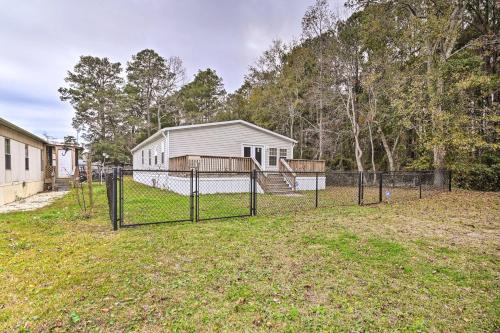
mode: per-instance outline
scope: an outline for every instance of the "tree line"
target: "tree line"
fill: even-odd
[[[105,151],[117,163],[127,163],[130,159],[130,149],[157,129],[167,126],[235,119],[244,119],[296,139],[295,158],[325,159],[330,167],[339,170],[384,171],[452,168],[458,185],[467,188],[494,190],[500,189],[500,159],[498,135],[500,78],[498,74],[499,8],[495,0],[349,0],[346,5],[352,13],[346,20],[335,17],[326,0],[317,0],[303,15],[301,39],[291,44],[276,40],[249,69],[240,88],[227,95],[222,80],[213,69],[200,70],[191,82],[185,84],[185,71],[179,57],[164,58],[152,50],[142,50],[128,62],[123,77],[121,64],[111,62],[106,58],[84,56],[66,78],[67,86],[60,88],[61,100],[69,100],[75,110],[74,125],[98,155]]]

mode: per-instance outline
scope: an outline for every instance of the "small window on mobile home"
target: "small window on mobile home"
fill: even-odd
[[[151,165],[152,159],[151,149],[149,149],[148,152],[148,161],[149,165]]]
[[[141,150],[141,162],[143,166],[144,164],[144,150]]]
[[[164,164],[165,162],[165,145],[166,144],[162,143],[161,150],[161,164]]]
[[[29,146],[25,144],[25,170],[29,170]]]
[[[287,157],[287,149],[280,149],[279,151],[279,155],[280,159],[286,159]]]
[[[5,168],[6,170],[10,170],[11,168],[11,154],[10,143],[10,139],[7,139],[6,137],[5,141],[4,146],[5,144]]]
[[[277,164],[277,148],[269,148],[269,165],[272,166],[276,166]]]
[[[244,149],[244,157],[251,157],[251,147],[247,146],[245,146]]]

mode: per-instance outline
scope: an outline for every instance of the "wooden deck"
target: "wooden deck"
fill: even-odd
[[[286,161],[290,167],[294,172],[325,172],[325,161],[323,160],[316,160],[296,159],[287,159]]]
[[[262,170],[256,161],[250,157],[220,156],[198,155],[184,155],[175,157],[169,159],[169,169],[172,171],[184,171],[192,169],[196,169],[202,172],[250,172],[254,170]],[[289,159],[283,159],[279,161],[277,172],[281,173],[290,178],[294,177],[293,173],[305,173],[309,172],[313,173],[325,171],[325,161],[321,160]]]
[[[185,155],[182,156],[170,158],[169,163],[169,169],[172,171],[183,171],[193,169],[203,172],[250,172],[256,168],[252,159],[247,157],[218,156],[198,155]]]

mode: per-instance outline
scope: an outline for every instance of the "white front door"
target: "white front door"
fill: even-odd
[[[58,171],[57,177],[60,178],[70,178],[73,172],[72,161],[72,151],[70,150],[65,151],[67,150],[60,149],[62,150],[58,150],[58,157],[57,161]]]
[[[262,146],[258,146],[244,145],[243,148],[243,156],[246,157],[253,157],[259,164],[261,168],[263,168],[264,154],[264,147]]]

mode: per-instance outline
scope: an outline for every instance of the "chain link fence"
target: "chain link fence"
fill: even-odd
[[[196,221],[236,217],[253,216],[253,176],[251,172],[242,172],[221,171],[217,172],[196,172],[196,185],[194,190],[196,197],[195,215]]]
[[[277,215],[290,212],[308,210],[319,207],[331,207],[400,202],[425,198],[447,191],[451,191],[451,173],[447,171],[373,172],[342,172],[329,170],[325,172],[266,172],[262,171],[242,172],[225,171],[211,172],[199,172],[195,170],[177,171],[155,170],[135,170],[115,168],[112,173],[106,175],[107,198],[113,229],[140,225],[172,222],[195,221],[261,215]]]

